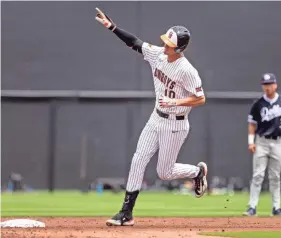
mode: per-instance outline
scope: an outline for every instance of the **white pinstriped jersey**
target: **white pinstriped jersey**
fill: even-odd
[[[163,54],[165,48],[152,45],[144,42],[142,46],[142,52],[144,56],[144,60],[148,61],[151,67],[153,76],[156,96],[156,100],[155,107],[161,111],[170,114],[183,115],[187,115],[191,111],[191,107],[181,107],[177,106],[173,107],[163,108],[160,107],[158,101],[159,96],[164,95],[170,98],[182,99],[192,95],[203,96],[204,92],[202,86],[202,82],[200,77],[197,71],[188,60],[184,56],[175,61],[170,64],[167,60],[167,55]]]
[[[164,113],[171,114],[167,119],[159,116],[154,109],[140,136],[138,143],[137,148],[132,161],[126,189],[128,191],[135,191],[141,189],[144,173],[147,165],[154,154],[158,151],[157,173],[161,179],[171,180],[181,178],[193,178],[197,176],[199,172],[199,168],[193,165],[176,163],[178,154],[189,132],[190,127],[188,119],[188,115],[192,107],[177,107],[161,108],[158,102],[159,96],[164,95],[171,98],[181,99],[193,95],[200,96],[204,95],[200,78],[197,71],[184,56],[171,63],[167,62],[167,57],[164,53],[164,48],[151,45],[147,43],[143,43],[142,48],[142,52],[146,61],[148,61],[152,69],[153,76],[156,95],[156,100],[155,107]],[[185,120],[175,120],[175,114],[187,116]]]

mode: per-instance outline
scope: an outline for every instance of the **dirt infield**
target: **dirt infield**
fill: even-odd
[[[41,237],[58,238],[73,237],[94,238],[154,238],[158,237],[165,238],[184,238],[182,237],[194,238],[205,237],[203,236],[199,236],[198,233],[204,231],[222,231],[269,230],[281,231],[281,217],[241,217],[219,218],[158,218],[152,218],[148,217],[135,219],[136,223],[134,227],[107,227],[105,224],[106,217],[85,218],[81,217],[72,218],[64,217],[59,218],[59,217],[50,218],[42,217],[38,218],[34,217],[24,217],[27,218],[45,222],[46,228],[29,229],[11,228],[6,228],[1,230],[1,237],[6,238],[30,238],[32,237],[37,238]],[[15,218],[2,218],[3,221]]]

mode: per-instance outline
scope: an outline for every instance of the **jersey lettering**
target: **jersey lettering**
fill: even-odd
[[[260,115],[261,113],[262,122],[265,121],[269,121],[277,117],[280,117],[281,115],[281,107],[279,105],[275,105],[270,109],[266,108],[268,107],[263,107],[261,110]]]
[[[248,118],[248,122],[250,123],[254,123],[257,125],[256,134],[260,135],[261,136],[267,135],[268,136],[281,136],[281,123],[280,125],[281,119],[281,97],[277,94],[276,93],[275,99],[271,100],[266,97],[265,95],[259,99],[253,104],[250,112]]]
[[[156,68],[155,67],[154,76],[157,78],[166,86],[164,87],[170,87],[168,88],[173,89],[175,87],[176,83],[177,82],[175,82],[168,77],[160,70]]]

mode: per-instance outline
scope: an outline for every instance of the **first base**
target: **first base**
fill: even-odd
[[[16,228],[32,228],[45,227],[45,223],[33,220],[27,219],[11,219],[13,220],[9,220],[2,222],[1,223],[1,228],[7,228],[11,227]]]

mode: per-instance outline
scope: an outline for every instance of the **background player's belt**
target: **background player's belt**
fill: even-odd
[[[162,112],[160,110],[156,109],[157,114],[161,117],[168,119],[170,115]],[[175,120],[184,120],[185,118],[185,116],[183,115],[179,116],[174,117],[177,119]]]
[[[276,139],[281,139],[281,136],[264,136],[264,138],[269,139],[278,140]]]

